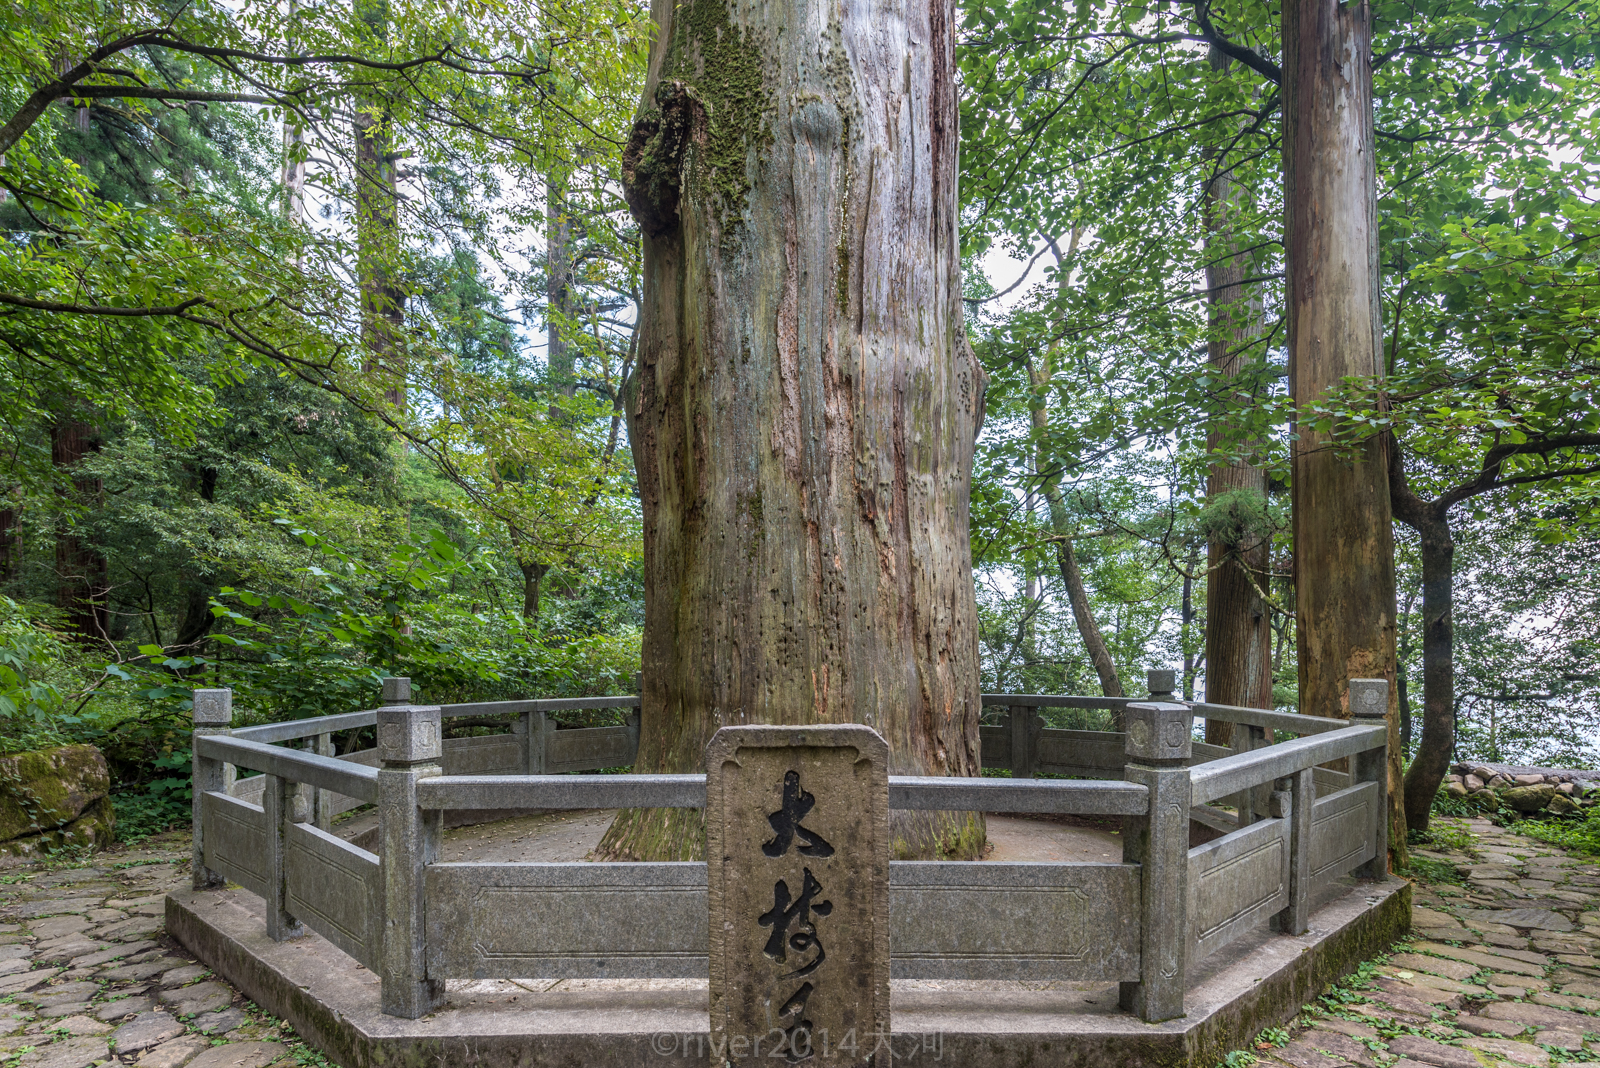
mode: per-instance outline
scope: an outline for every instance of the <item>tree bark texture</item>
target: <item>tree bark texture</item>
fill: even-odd
[[[1268,585],[1270,538],[1242,523],[1234,523],[1229,536],[1208,537],[1205,639],[1206,700],[1213,703],[1256,708],[1272,708],[1272,632],[1269,608],[1261,592]],[[1205,189],[1210,335],[1207,360],[1221,379],[1235,378],[1251,344],[1262,332],[1262,311],[1259,299],[1249,299],[1242,284],[1248,266],[1246,256],[1239,253],[1234,216],[1247,193],[1228,170],[1221,173]],[[1268,479],[1263,467],[1240,461],[1214,463],[1207,476],[1207,503],[1219,507],[1231,497],[1239,505],[1231,510],[1240,516],[1248,511],[1240,497],[1258,497],[1264,510]],[[1232,743],[1232,723],[1207,720],[1206,741],[1220,746]],[[1222,427],[1213,427],[1207,445],[1214,450],[1222,437]]]
[[[1395,517],[1414,529],[1419,534],[1422,569],[1423,661],[1423,723],[1417,750],[1405,775],[1403,795],[1408,826],[1427,831],[1433,801],[1448,770],[1453,754],[1456,732],[1453,651],[1453,537],[1448,518],[1448,500],[1425,501],[1410,488],[1398,451],[1398,444],[1391,441],[1391,492]]]
[[[1370,8],[1365,1],[1342,5],[1335,0],[1289,0],[1283,6],[1283,90],[1288,306],[1288,368],[1292,400],[1301,411],[1347,377],[1381,374],[1371,57]],[[1298,423],[1291,453],[1300,711],[1309,714],[1347,718],[1349,677],[1389,679],[1391,862],[1404,858],[1406,837],[1401,799],[1395,680],[1395,587],[1386,441],[1372,438],[1353,461],[1332,450],[1328,436]]]
[[[970,472],[985,378],[966,340],[960,289],[956,206],[957,142],[952,4],[786,2],[772,4],[653,0],[658,34],[644,99],[622,166],[629,203],[644,232],[644,289],[636,397],[629,423],[643,507],[646,609],[639,772],[700,771],[708,738],[722,724],[861,722],[888,740],[893,774],[978,775],[979,689],[976,610],[968,535]],[[645,859],[700,856],[704,846],[699,811],[621,813],[600,852]],[[980,814],[897,812],[890,832],[896,856],[975,855],[985,843]]]
[[[58,521],[55,550],[55,564],[58,581],[58,603],[76,640],[97,646],[109,640],[109,575],[107,559],[64,518]],[[96,502],[102,490],[100,479],[72,477],[71,470],[101,445],[91,427],[70,417],[62,417],[51,428],[52,464],[71,478],[80,501]]]

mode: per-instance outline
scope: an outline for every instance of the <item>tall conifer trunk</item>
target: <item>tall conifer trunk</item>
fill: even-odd
[[[55,547],[55,564],[58,582],[58,602],[76,639],[87,644],[100,645],[110,639],[109,595],[110,587],[107,560],[91,542],[63,519],[59,521]],[[58,419],[51,429],[52,464],[70,477],[81,503],[97,504],[102,488],[100,479],[79,477],[72,471],[91,453],[99,450],[100,443],[91,427],[69,416]]]
[[[643,505],[646,607],[639,772],[700,771],[708,738],[722,724],[863,722],[889,740],[892,773],[977,775],[979,702],[976,613],[967,526],[973,440],[981,418],[984,377],[966,341],[959,279],[953,4],[795,2],[728,5],[721,0],[653,0],[659,31],[643,105],[623,160],[629,203],[644,232],[644,316],[630,428]],[[623,812],[600,847],[603,854],[653,859],[702,855],[699,812]],[[899,813],[891,831],[896,856],[975,855],[985,840],[979,814]]]
[[[1208,539],[1205,638],[1206,700],[1221,705],[1272,708],[1272,633],[1268,607],[1261,591],[1267,587],[1270,539],[1240,523],[1233,523],[1226,535],[1214,534]],[[1231,170],[1222,170],[1205,189],[1207,248],[1207,289],[1212,330],[1208,345],[1208,361],[1221,380],[1233,379],[1262,329],[1261,303],[1247,295],[1243,286],[1248,264],[1237,231],[1237,216],[1250,198]],[[1245,460],[1213,464],[1207,476],[1207,501],[1213,507],[1225,505],[1228,495],[1258,497],[1264,509],[1267,486],[1266,470]],[[1232,741],[1232,723],[1208,719],[1205,740],[1224,746]],[[1213,66],[1225,70],[1230,61],[1213,49],[1210,59]],[[1246,502],[1237,500],[1229,512],[1240,516],[1248,510]],[[1220,426],[1208,435],[1213,449],[1221,438]]]
[[[1283,8],[1283,93],[1290,393],[1297,407],[1308,406],[1348,376],[1380,375],[1380,320],[1371,59],[1371,12],[1367,1],[1287,0]],[[1328,435],[1298,424],[1292,453],[1294,558],[1300,710],[1307,714],[1347,718],[1349,677],[1389,679],[1391,859],[1404,858],[1406,837],[1401,792],[1395,680],[1395,580],[1386,441],[1372,437],[1353,462],[1331,448]]]

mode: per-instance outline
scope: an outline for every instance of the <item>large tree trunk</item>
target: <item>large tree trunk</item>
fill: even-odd
[[[364,371],[383,383],[386,402],[398,408],[406,405],[406,368],[403,347],[404,290],[401,275],[395,143],[389,106],[380,93],[360,97],[355,101],[353,123],[355,154],[355,199],[362,342],[365,354]],[[357,0],[356,11],[370,33],[375,47],[388,41],[390,16],[388,0]]]
[[[1283,88],[1286,228],[1288,263],[1288,363],[1291,397],[1302,411],[1347,377],[1381,374],[1369,4],[1363,0],[1343,6],[1335,0],[1288,0],[1283,7]],[[1309,714],[1348,718],[1348,678],[1365,677],[1389,679],[1391,861],[1404,858],[1406,837],[1400,793],[1400,758],[1396,705],[1393,540],[1385,440],[1372,438],[1353,462],[1333,451],[1328,435],[1297,424],[1292,457],[1300,711]]]
[[[1431,806],[1450,765],[1455,741],[1455,713],[1453,647],[1453,539],[1445,501],[1424,501],[1411,490],[1399,456],[1398,443],[1391,441],[1391,491],[1395,516],[1419,533],[1422,568],[1423,659],[1424,690],[1422,731],[1417,750],[1403,780],[1405,812],[1408,826],[1425,832],[1429,825]]]
[[[633,444],[643,508],[646,594],[639,772],[700,771],[708,738],[722,724],[863,722],[888,739],[893,774],[977,775],[979,700],[976,609],[968,537],[969,483],[984,377],[966,341],[960,290],[956,206],[957,144],[952,3],[847,7],[815,0],[785,5],[727,5],[721,0],[653,0],[658,34],[644,101],[623,161],[629,203],[644,232],[644,292]],[[655,859],[700,857],[705,843],[698,810],[621,813],[601,845],[601,854]],[[985,843],[980,814],[896,812],[891,834],[895,856],[976,855]]]
[[[108,564],[104,556],[63,517],[58,523],[56,542],[56,569],[58,580],[58,602],[75,639],[89,645],[101,645],[109,641],[109,585]],[[100,446],[91,427],[70,417],[63,417],[53,424],[51,431],[52,464],[71,478],[80,503],[97,504],[102,488],[100,480],[72,476],[71,470]]]
[[[1272,708],[1272,632],[1268,606],[1261,592],[1268,583],[1270,539],[1238,522],[1226,534],[1208,537],[1205,642],[1206,700],[1220,705]],[[1249,193],[1235,179],[1232,171],[1224,170],[1205,189],[1208,310],[1211,325],[1207,359],[1219,379],[1233,379],[1263,327],[1260,300],[1247,298],[1243,284],[1248,264],[1237,235],[1236,215]],[[1212,465],[1207,478],[1207,501],[1214,506],[1225,506],[1231,498],[1235,515],[1246,515],[1251,497],[1265,501],[1268,480],[1264,468],[1242,460]],[[1232,742],[1232,723],[1208,719],[1205,741],[1226,746]],[[1222,439],[1222,426],[1210,430],[1208,445],[1214,449]],[[1210,62],[1225,69],[1229,61],[1213,50]]]

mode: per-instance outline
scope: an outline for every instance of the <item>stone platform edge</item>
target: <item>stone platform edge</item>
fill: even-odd
[[[166,930],[207,965],[266,1010],[290,1022],[300,1037],[344,1068],[659,1068],[710,1064],[709,1048],[696,1040],[709,1029],[708,1011],[668,992],[594,993],[552,1010],[442,1011],[415,1021],[379,1014],[376,977],[316,935],[276,944],[265,936],[260,900],[242,890],[181,891],[167,895]],[[1071,1068],[1177,1068],[1214,1064],[1262,1031],[1290,1020],[1328,984],[1388,947],[1410,927],[1411,883],[1391,877],[1355,885],[1317,910],[1306,936],[1273,936],[1191,985],[1183,1019],[1148,1025],[1128,1015],[1010,1014],[998,1002],[992,1015],[976,1004],[960,1009],[896,1004],[891,1019],[897,1035],[941,1034],[940,1061],[961,1068],[1013,1068],[1019,1064]],[[659,1045],[662,1034],[680,1036],[670,1053]],[[1008,1015],[1014,1027],[996,1027]]]

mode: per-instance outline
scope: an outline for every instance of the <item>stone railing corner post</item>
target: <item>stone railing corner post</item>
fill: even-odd
[[[1371,781],[1377,788],[1377,801],[1374,819],[1375,854],[1373,859],[1355,870],[1359,877],[1381,879],[1388,875],[1389,829],[1388,802],[1388,756],[1386,731],[1384,743],[1380,747],[1357,754],[1351,760],[1351,786]],[[1390,685],[1386,679],[1353,679],[1349,680],[1349,704],[1352,714],[1352,724],[1387,724],[1389,709],[1388,694]]]
[[[1141,979],[1121,984],[1120,1004],[1149,1023],[1183,1017],[1188,942],[1188,858],[1191,785],[1188,763],[1192,756],[1192,715],[1187,705],[1171,702],[1142,702],[1126,705],[1125,781],[1142,784],[1148,789],[1149,807],[1146,816],[1126,817],[1124,823],[1124,861],[1141,865]]]
[[[228,793],[231,787],[234,769],[222,761],[200,756],[196,742],[201,737],[208,735],[224,735],[230,733],[232,714],[231,704],[232,693],[230,688],[196,689],[193,694],[192,721],[192,884],[195,889],[217,888],[225,884],[224,876],[204,866],[204,793],[209,792]]]
[[[380,876],[384,907],[380,965],[381,1009],[386,1014],[414,1020],[437,1008],[443,999],[444,982],[426,976],[424,889],[427,866],[437,860],[442,829],[442,810],[424,810],[417,804],[417,784],[421,779],[441,774],[442,739],[440,707],[411,705],[409,679],[384,679],[385,705],[377,709],[376,724],[380,765],[376,779],[380,828]]]
[[[1175,670],[1168,668],[1153,668],[1146,671],[1146,679],[1149,695],[1146,700],[1152,702],[1169,702],[1177,700],[1175,693],[1177,679]]]

